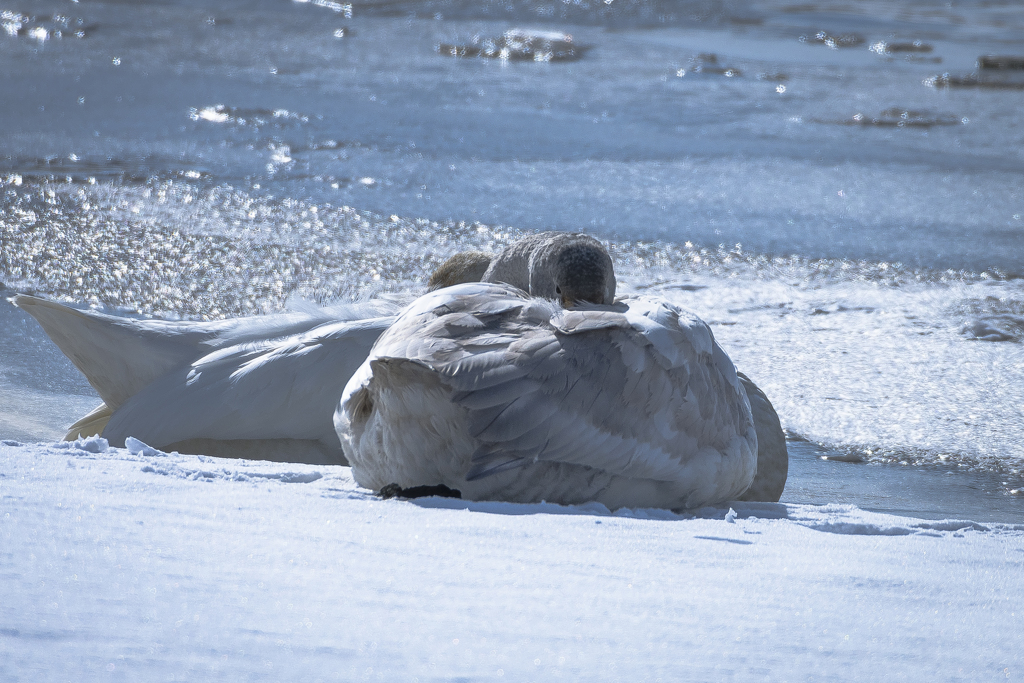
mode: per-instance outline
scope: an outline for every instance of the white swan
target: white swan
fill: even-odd
[[[116,446],[122,446],[130,435],[158,448],[189,453],[314,463],[346,463],[333,426],[333,414],[346,382],[366,356],[376,339],[393,321],[397,306],[383,301],[288,313],[214,321],[179,321],[139,320],[80,310],[33,296],[17,295],[9,300],[34,317],[51,339],[81,371],[103,400],[103,404],[71,426],[65,439],[101,434]],[[433,287],[480,279],[492,259],[484,252],[466,252],[450,258],[430,279]]]
[[[289,313],[209,322],[137,320],[79,310],[32,296],[16,295],[11,302],[31,314],[92,385],[105,403],[73,425],[67,438],[99,433],[119,447],[131,435],[154,447],[192,453],[324,463],[345,462],[331,421],[344,381],[355,371],[381,332],[393,321],[393,317],[364,317],[394,308],[387,305],[341,307],[305,313]]]
[[[348,383],[334,420],[355,480],[368,488],[442,486],[459,491],[464,498],[572,504],[595,500],[611,508],[628,507],[690,508],[735,499],[751,487],[757,466],[757,438],[748,400],[732,364],[704,322],[661,300],[638,297],[613,305],[580,304],[570,310],[502,284],[463,284],[431,293],[414,302],[379,339],[365,362]],[[575,302],[583,298],[559,279],[562,295]]]

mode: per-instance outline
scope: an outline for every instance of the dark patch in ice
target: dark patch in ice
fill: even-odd
[[[1004,56],[986,55],[978,58],[978,68],[981,70],[1006,71],[1024,71],[1024,56]]]
[[[834,304],[820,307],[816,307],[812,310],[811,315],[827,315],[836,313],[851,312],[863,312],[870,313],[876,310],[874,307],[866,306],[846,306],[839,304]]]
[[[868,49],[873,52],[892,59],[894,55],[901,54],[904,60],[937,65],[943,61],[941,56],[928,56],[934,48],[931,44],[920,40],[910,42],[902,43],[888,43],[884,41],[873,43]]]
[[[820,456],[820,459],[836,462],[857,463],[864,463],[868,460],[861,453],[853,452],[839,452],[835,453],[828,453]]]
[[[293,146],[293,150],[297,152],[306,151],[328,151],[341,149],[362,147],[363,143],[356,141],[351,141],[328,139],[321,141],[314,141],[304,146]]]
[[[994,342],[1019,342],[1024,340],[1024,317],[1010,314],[1003,314],[984,317],[969,322],[962,327],[962,335],[974,340]]]
[[[1008,297],[989,296],[984,298],[971,299],[961,302],[957,307],[956,312],[968,317],[960,332],[967,338],[975,340],[997,342],[1011,341],[1016,342],[1024,341],[1024,301]]]
[[[59,40],[63,38],[84,38],[96,29],[96,25],[86,25],[83,19],[57,14],[47,18],[25,15],[15,11],[3,10],[0,14],[0,27],[7,36],[15,38],[19,37],[40,42],[53,39]]]
[[[835,122],[842,125],[893,128],[929,128],[937,126],[957,125],[966,123],[967,119],[953,115],[945,114],[936,114],[928,112],[893,107],[882,111],[876,116],[868,116],[858,112],[848,119]],[[828,122],[815,120],[815,122],[824,123]]]
[[[880,55],[888,55],[900,53],[923,54],[931,53],[934,49],[932,45],[919,40],[909,42],[897,42],[889,43],[884,41],[880,41],[872,44],[869,49],[874,52]]]
[[[973,73],[959,76],[946,73],[925,79],[924,84],[933,87],[964,88],[972,88],[1002,90],[1019,90],[1024,89],[1024,56],[999,56],[989,55],[979,57],[977,61],[977,70]]]
[[[996,76],[991,76],[985,73],[975,73],[959,76],[946,73],[926,78],[923,82],[926,86],[940,88],[972,88],[998,90],[1024,90],[1024,79],[1015,78],[1010,75],[1000,74]]]
[[[637,283],[634,288],[638,290],[642,290],[656,288],[662,291],[666,291],[670,290],[695,292],[709,288],[707,285],[681,284],[670,282],[672,281],[658,280],[659,281]]]
[[[68,156],[50,156],[38,158],[8,158],[4,170],[7,176],[0,176],[0,187],[4,184],[18,188],[25,183],[64,183],[74,185],[95,185],[101,181],[115,180],[124,184],[142,185],[154,181],[158,175],[167,178],[177,178],[193,181],[210,178],[210,171],[183,164],[177,160],[149,157],[142,155],[130,158],[108,156],[98,159],[73,154]]]
[[[689,74],[708,75],[723,76],[728,78],[741,76],[742,72],[740,69],[720,64],[718,60],[718,56],[714,53],[700,53],[690,58],[686,67],[677,69],[676,74],[677,77],[683,77]]]
[[[827,31],[819,31],[813,36],[800,36],[800,42],[807,42],[808,40],[822,44],[832,49],[848,48],[860,46],[866,42],[865,38],[859,34],[853,33],[834,34]]]
[[[588,48],[574,43],[572,35],[551,31],[539,31],[520,29],[511,29],[497,37],[486,37],[474,36],[468,44],[439,44],[436,49],[440,54],[455,57],[479,57],[512,61],[557,62],[564,61],[573,61],[581,58]]]
[[[726,542],[736,544],[747,545],[751,545],[754,543],[751,541],[712,536],[693,536],[697,539],[717,541]]]

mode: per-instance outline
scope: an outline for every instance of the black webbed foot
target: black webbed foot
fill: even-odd
[[[461,492],[441,484],[428,486],[417,486],[406,488],[402,488],[397,484],[393,483],[383,487],[377,494],[383,499],[398,498],[414,499],[414,498],[434,496],[448,498],[457,498],[461,499]]]

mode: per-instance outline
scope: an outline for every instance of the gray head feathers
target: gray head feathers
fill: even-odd
[[[611,259],[606,249],[598,240],[583,234],[546,232],[524,238],[511,245],[494,257],[483,277],[483,281],[506,283],[524,290],[533,296],[558,300],[567,307],[579,302],[602,304],[613,304],[615,295],[615,277]]]

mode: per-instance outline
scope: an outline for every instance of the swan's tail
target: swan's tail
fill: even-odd
[[[114,411],[104,403],[100,405],[88,414],[73,424],[64,438],[65,441],[74,441],[80,438],[85,438],[91,436],[97,436],[101,435],[109,420]]]
[[[196,353],[196,340],[181,334],[156,334],[135,320],[75,309],[58,303],[27,295],[16,295],[9,300],[36,319],[48,336],[84,375],[110,409],[115,409],[144,387],[174,367],[189,362]],[[170,328],[175,323],[163,323]]]

